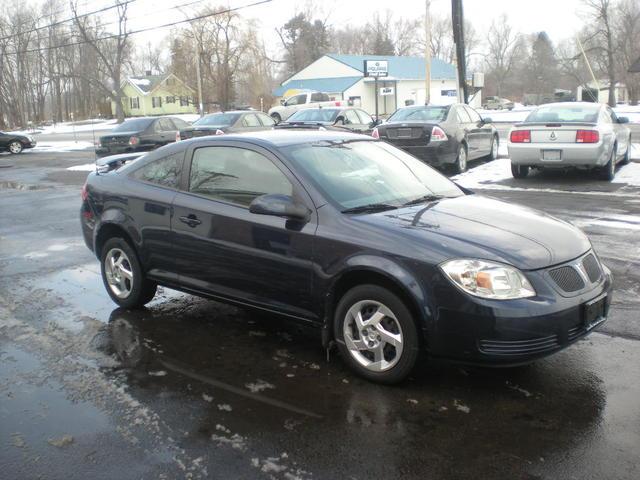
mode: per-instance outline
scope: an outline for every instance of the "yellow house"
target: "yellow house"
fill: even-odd
[[[172,73],[161,75],[150,75],[128,77],[123,83],[122,88],[123,93],[122,102],[124,113],[126,117],[197,113],[197,101],[195,91]],[[111,111],[115,117],[115,102],[111,102]]]

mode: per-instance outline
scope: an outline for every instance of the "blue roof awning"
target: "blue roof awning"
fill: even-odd
[[[342,93],[364,77],[361,76],[356,76],[352,77],[324,78],[297,80],[292,80],[276,88],[273,92],[274,96],[279,97],[283,95],[288,89],[306,90],[310,90],[329,93]]]
[[[396,56],[362,55],[327,54],[328,57],[343,63],[359,71],[363,71],[364,65],[364,60],[386,60],[388,63],[388,72],[389,76],[397,79],[424,79],[426,74],[426,62],[424,57]],[[438,58],[432,58],[431,63],[431,79],[437,80],[456,79],[456,70],[454,66]]]

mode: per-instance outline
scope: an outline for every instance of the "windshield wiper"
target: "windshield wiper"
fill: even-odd
[[[427,202],[438,201],[448,197],[442,195],[428,194],[426,195],[425,195],[409,201],[403,204],[402,206],[408,206],[415,205]]]
[[[387,210],[396,209],[400,206],[384,203],[372,203],[370,204],[363,205],[342,210],[342,213],[365,213],[383,211]]]

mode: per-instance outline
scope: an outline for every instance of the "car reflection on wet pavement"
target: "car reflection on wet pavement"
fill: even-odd
[[[3,390],[18,396],[2,402],[3,432],[32,432],[23,438],[31,445],[36,425],[44,426],[53,421],[68,425],[57,432],[73,432],[75,443],[63,450],[46,443],[31,453],[47,460],[39,465],[56,465],[55,454],[94,445],[98,452],[117,452],[126,448],[106,435],[107,445],[87,438],[94,418],[96,431],[109,430],[110,422],[132,448],[147,452],[129,468],[120,463],[110,466],[103,454],[100,469],[108,478],[136,478],[160,475],[201,477],[246,478],[263,474],[281,478],[382,478],[400,475],[407,478],[443,477],[464,478],[472,476],[522,478],[577,467],[579,472],[604,470],[607,465],[633,467],[620,451],[631,438],[615,431],[611,425],[622,421],[638,386],[610,383],[611,372],[627,361],[625,340],[596,335],[551,358],[517,369],[477,369],[433,361],[420,367],[409,381],[398,387],[377,386],[353,376],[333,351],[329,363],[319,344],[316,332],[284,320],[164,290],[148,309],[133,311],[111,308],[93,265],[55,273],[57,282],[43,278],[13,285],[12,297],[26,299],[12,304],[12,315],[25,323],[20,330],[26,347],[18,355],[33,356],[40,365],[50,365],[46,377],[59,397],[64,390],[77,408],[66,407],[64,400],[51,403],[45,416],[33,419],[29,430],[14,417],[26,404],[15,402],[26,385],[9,381],[10,368],[2,367]],[[25,450],[4,446],[0,452],[10,463]],[[95,473],[96,465],[83,463],[81,471]],[[45,308],[39,309],[29,300],[36,296]],[[36,461],[32,472],[41,472]],[[81,295],[67,295],[76,288]],[[49,403],[48,394],[40,402]]]

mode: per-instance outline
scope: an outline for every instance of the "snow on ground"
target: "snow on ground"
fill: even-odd
[[[501,185],[500,182],[512,179],[509,158],[499,158],[497,160],[480,165],[462,174],[453,177],[453,180],[465,187],[471,189],[477,188],[510,189],[515,188],[507,185]],[[640,187],[640,163],[633,162],[627,165],[619,167],[612,183],[625,183],[636,187]],[[633,144],[631,158],[640,160],[640,144]],[[506,145],[500,145],[500,154],[501,156],[506,154]]]
[[[87,132],[101,130],[111,130],[118,122],[114,119],[91,119],[77,122],[64,122],[48,126],[38,127],[32,130],[28,130],[9,132],[12,133],[25,135],[42,134],[54,134],[80,132]]]
[[[90,172],[95,171],[96,167],[95,163],[89,163],[91,164],[75,165],[77,166],[68,167],[67,170],[72,171],[85,171]]]
[[[72,141],[44,141],[42,142],[38,142],[35,148],[27,150],[31,152],[64,152],[82,150],[91,149],[95,148],[93,142],[81,141],[76,142]]]

